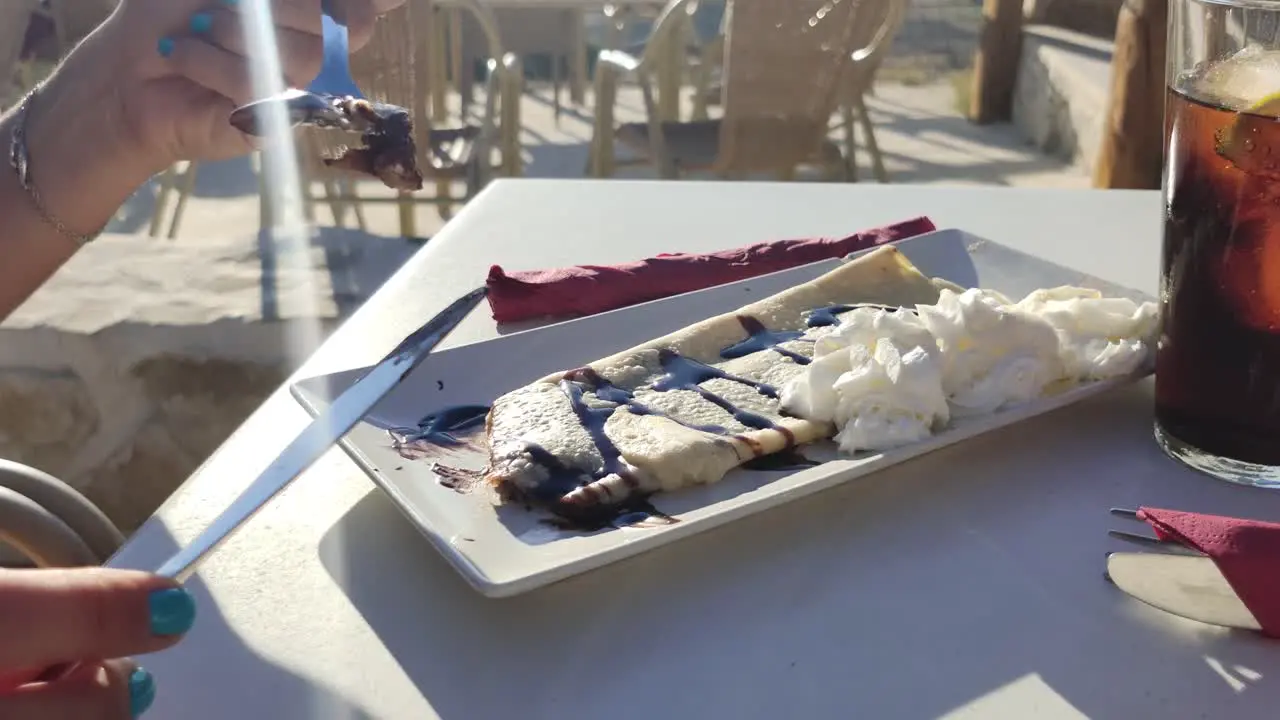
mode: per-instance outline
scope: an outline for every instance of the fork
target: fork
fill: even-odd
[[[1259,623],[1234,590],[1210,557],[1179,542],[1129,531],[1112,529],[1108,531],[1109,536],[1149,548],[1157,548],[1159,552],[1108,552],[1105,578],[1125,593],[1151,606],[1182,617],[1214,625],[1254,630],[1260,630]],[[1133,521],[1144,522],[1136,510],[1112,508],[1110,514]]]
[[[1175,541],[1162,539],[1153,535],[1147,535],[1129,531],[1112,529],[1107,532],[1109,536],[1140,546],[1155,548],[1166,551],[1171,554],[1177,554],[1199,556],[1204,557],[1203,553]],[[1138,515],[1136,510],[1121,508],[1111,508],[1109,512],[1114,516],[1141,523],[1146,524]],[[1108,557],[1113,554],[1109,552]]]

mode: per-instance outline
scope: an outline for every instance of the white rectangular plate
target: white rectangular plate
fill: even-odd
[[[554,371],[576,367],[805,282],[835,267],[840,261],[832,260],[591,316],[519,332],[433,354],[344,438],[343,447],[475,589],[492,598],[514,595],[592,569],[873,472],[945,446],[1078,401],[1150,373],[1094,384],[983,417],[959,421],[933,437],[908,447],[850,458],[838,456],[829,442],[806,447],[804,454],[823,463],[805,469],[772,471],[734,470],[718,484],[654,496],[653,504],[680,522],[657,528],[613,528],[590,533],[556,530],[541,522],[548,516],[519,507],[496,507],[481,493],[461,493],[441,485],[428,460],[406,460],[393,449],[386,428],[415,426],[428,412],[456,405],[487,405],[500,395]],[[1149,301],[1150,297],[954,229],[935,232],[897,243],[897,247],[926,275],[945,278],[962,286],[997,289],[1016,300],[1036,288],[1072,285],[1096,288],[1109,295]],[[301,381],[292,387],[295,396],[313,415],[365,371],[358,369]],[[450,466],[479,469],[487,458],[466,447],[435,459]]]

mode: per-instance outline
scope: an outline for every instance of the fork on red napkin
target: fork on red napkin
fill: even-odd
[[[1269,637],[1280,638],[1280,524],[1254,520],[1147,507],[1141,507],[1136,515],[1151,526],[1160,540],[1177,543],[1197,550],[1211,559],[1232,589],[1261,626],[1261,632]]]
[[[491,266],[486,283],[489,303],[495,320],[500,323],[539,318],[584,316],[736,281],[836,257],[934,231],[937,227],[924,216],[840,238],[793,239],[762,243],[708,254],[663,254],[645,260],[610,266],[586,265],[543,270],[509,272],[497,265]]]

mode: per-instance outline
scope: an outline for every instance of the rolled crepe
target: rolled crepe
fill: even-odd
[[[485,422],[490,456],[486,476],[503,497],[544,506],[565,517],[601,517],[652,493],[719,481],[729,470],[753,459],[833,435],[833,425],[782,415],[778,390],[812,358],[813,341],[832,330],[829,326],[811,327],[811,317],[860,304],[912,307],[937,302],[940,288],[952,285],[923,276],[897,249],[884,246],[804,284],[575,369],[552,374],[497,398]]]

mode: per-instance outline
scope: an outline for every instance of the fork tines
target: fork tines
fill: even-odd
[[[1114,529],[1107,532],[1112,537],[1133,543],[1153,547],[1158,547],[1164,550],[1179,554],[1188,554],[1199,555],[1200,553],[1177,542],[1164,540],[1154,536]],[[1135,510],[1121,508],[1110,508],[1110,514],[1134,521],[1142,522]]]

